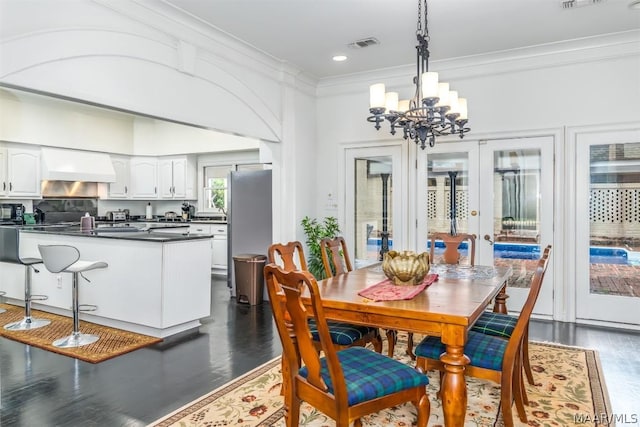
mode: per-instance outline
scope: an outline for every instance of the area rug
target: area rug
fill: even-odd
[[[76,348],[59,348],[52,345],[53,340],[70,335],[73,329],[73,322],[72,318],[32,309],[32,317],[52,320],[49,325],[29,331],[13,331],[7,330],[0,326],[0,336],[46,350],[92,363],[98,363],[112,358],[162,341],[161,339],[95,324],[90,322],[80,321],[80,332],[98,335],[100,339],[94,343]],[[24,316],[24,308],[6,304],[0,304],[7,311],[0,314],[0,325],[4,325],[12,322],[21,320]]]
[[[597,353],[593,350],[542,343],[532,343],[529,349],[536,386],[526,385],[530,404],[526,407],[529,426],[599,425],[590,420],[611,415],[610,406]],[[247,427],[285,426],[283,406],[283,399],[280,395],[281,378],[280,357],[271,361],[203,396],[151,424],[154,427],[238,426]],[[500,389],[496,384],[468,377],[468,404],[465,426],[503,426],[499,408]],[[409,403],[362,418],[363,424],[369,426],[411,426],[416,420],[415,408]],[[428,394],[431,400],[431,414],[428,425],[437,427],[444,426],[441,402],[435,397],[439,386],[439,375],[433,371],[429,376]],[[321,427],[335,425],[333,421],[304,402],[301,409],[300,426]],[[406,341],[400,339],[394,358],[413,364],[404,353]],[[525,426],[518,418],[514,406],[515,426]]]

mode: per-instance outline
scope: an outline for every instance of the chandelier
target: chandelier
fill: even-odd
[[[418,0],[417,41],[417,69],[413,81],[415,85],[415,93],[412,99],[399,101],[397,92],[385,92],[385,85],[381,83],[370,85],[370,112],[372,116],[368,117],[367,121],[374,123],[377,131],[381,128],[380,123],[386,120],[390,123],[390,134],[395,136],[397,128],[402,130],[404,139],[412,139],[424,150],[427,144],[432,148],[435,144],[435,137],[451,134],[458,134],[461,139],[470,129],[466,125],[468,120],[467,113],[467,99],[458,97],[458,92],[450,90],[449,83],[438,82],[438,73],[429,71],[428,66],[429,53],[428,44],[430,39],[427,24],[427,0]],[[421,13],[424,8],[424,17]]]

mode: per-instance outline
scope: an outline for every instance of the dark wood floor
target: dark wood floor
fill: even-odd
[[[0,426],[143,426],[280,354],[281,348],[272,320],[268,304],[250,307],[236,304],[229,296],[225,279],[213,277],[212,315],[204,321],[199,333],[153,347],[143,349],[94,365],[0,338]],[[637,401],[640,391],[640,337],[637,332],[582,326],[556,322],[533,321],[530,335],[533,340],[550,341],[598,349],[615,413],[638,414],[640,410]]]

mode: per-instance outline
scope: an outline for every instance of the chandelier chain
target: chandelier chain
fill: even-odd
[[[429,43],[430,39],[427,20],[427,0],[418,0],[418,14],[416,35],[417,39],[416,52],[416,74],[413,79],[415,87],[415,95],[408,99],[398,100],[398,92],[385,92],[385,84],[375,84],[370,87],[370,116],[367,121],[374,123],[376,130],[380,130],[380,124],[385,121],[389,122],[391,135],[395,135],[397,130],[401,130],[404,139],[412,140],[423,149],[427,146],[434,147],[436,137],[456,134],[461,138],[469,131],[467,113],[467,98],[459,98],[457,91],[450,90],[449,83],[439,83],[438,73],[429,71]]]

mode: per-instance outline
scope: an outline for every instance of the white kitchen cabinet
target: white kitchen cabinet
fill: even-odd
[[[194,156],[181,156],[179,157],[163,158],[159,160],[158,166],[159,174],[159,192],[161,198],[180,199],[196,199],[196,160]]]
[[[133,157],[130,161],[130,174],[131,198],[144,199],[154,199],[158,198],[158,163],[157,158],[147,157]]]
[[[211,233],[213,236],[212,263],[212,268],[216,270],[222,270],[226,273],[228,265],[227,256],[227,224],[213,224],[211,227]]]
[[[10,197],[41,197],[41,179],[40,150],[32,148],[21,148],[7,147],[6,175],[7,189],[6,195]]]
[[[4,196],[8,193],[7,170],[7,151],[5,147],[0,147],[0,196]]]
[[[116,199],[129,198],[130,196],[130,157],[111,156],[112,163],[116,176],[116,181],[112,183],[109,183],[108,192],[108,197]]]

